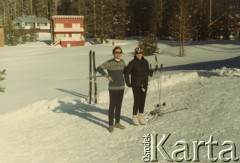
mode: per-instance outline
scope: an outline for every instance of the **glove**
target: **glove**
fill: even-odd
[[[149,72],[149,76],[151,76],[152,78],[154,70],[150,69]]]
[[[109,82],[113,82],[113,78],[112,80],[111,76],[108,76],[108,78]]]

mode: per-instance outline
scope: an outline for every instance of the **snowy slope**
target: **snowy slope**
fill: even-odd
[[[49,47],[48,44],[38,47],[27,44],[23,47],[5,47],[0,49],[0,69],[7,68],[7,78],[2,84],[7,88],[5,93],[0,95],[1,114],[0,119],[0,150],[0,157],[1,163],[23,163],[27,162],[46,163],[77,163],[82,162],[123,163],[127,162],[136,163],[142,162],[143,152],[142,135],[147,134],[172,134],[164,147],[170,154],[176,140],[184,140],[190,144],[190,156],[192,156],[192,146],[191,142],[200,140],[208,141],[211,134],[220,145],[225,139],[234,142],[237,148],[237,156],[240,156],[239,122],[240,116],[239,110],[240,98],[240,65],[235,62],[240,60],[239,45],[232,41],[223,44],[217,42],[187,46],[187,56],[183,58],[176,57],[177,51],[176,47],[167,42],[160,43],[159,63],[163,63],[165,67],[162,76],[162,82],[161,101],[167,104],[162,109],[162,115],[146,126],[131,126],[131,119],[133,99],[131,89],[126,88],[124,96],[122,111],[122,124],[126,126],[126,130],[116,130],[111,135],[107,130],[108,98],[107,83],[106,79],[99,77],[98,81],[100,92],[98,97],[99,103],[95,105],[89,105],[86,100],[88,92],[88,52],[91,48],[97,52],[97,65],[112,57],[111,52],[113,47],[109,44],[70,48]],[[145,110],[146,116],[158,102],[158,94],[157,90],[159,73],[150,79]],[[138,42],[133,40],[123,41],[119,40],[114,43],[121,46],[125,53],[123,58],[127,62],[132,59],[131,53]],[[203,147],[200,156],[202,162],[207,162],[206,147]],[[220,146],[214,148],[214,156],[218,158],[218,153],[224,147]],[[154,57],[146,57],[150,63],[154,64]],[[165,162],[160,154],[158,162]]]

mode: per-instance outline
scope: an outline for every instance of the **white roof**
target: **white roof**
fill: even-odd
[[[84,16],[70,15],[56,15],[51,17],[53,18],[51,19],[60,18],[84,18]]]

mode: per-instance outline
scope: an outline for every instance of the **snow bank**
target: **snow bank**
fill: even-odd
[[[240,69],[234,68],[229,68],[223,67],[222,69],[218,69],[211,71],[213,72],[217,72],[215,73],[219,74],[219,76],[227,77],[232,76],[239,76],[240,78]]]
[[[199,73],[197,72],[181,73],[173,74],[167,75],[169,74],[163,74],[160,78],[160,73],[155,73],[153,77],[151,78],[150,79],[148,88],[148,92],[155,91],[159,90],[158,89],[158,87],[162,89],[167,89],[171,87],[175,86],[179,84],[185,84],[196,81],[198,79],[203,77],[203,78],[211,76],[231,77],[234,76],[240,76],[240,69],[234,68],[228,68],[224,67],[221,69],[212,70],[208,71],[204,71],[204,76],[199,75]],[[109,100],[109,95],[108,91],[102,91],[104,92],[100,92],[98,96],[98,102],[101,104],[108,104]],[[131,88],[126,87],[125,91],[124,98],[132,98],[132,92]]]
[[[168,75],[162,75],[160,79],[159,77],[160,75],[159,73],[155,73],[153,78],[151,79],[150,80],[149,84],[148,91],[156,91],[158,88],[158,84],[160,87],[160,82],[162,82],[162,86],[161,87],[163,90],[164,88],[173,86],[183,82],[191,82],[195,80],[199,77],[198,74],[199,73],[193,72],[191,73],[183,73]],[[101,104],[108,104],[109,102],[109,95],[108,91],[104,91],[98,94],[98,102]],[[132,96],[132,92],[131,88],[126,87],[125,91],[124,98],[131,98]],[[161,80],[162,77],[162,81]]]
[[[194,72],[190,73],[181,73],[169,75],[164,75],[160,76],[160,73],[156,74],[155,75],[153,78],[158,78],[149,82],[149,91],[158,89],[158,85],[162,84],[161,88],[163,88],[163,89],[167,87],[173,86],[183,82],[191,82],[195,80],[199,77],[197,72]]]

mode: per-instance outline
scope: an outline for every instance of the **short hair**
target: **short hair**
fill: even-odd
[[[122,53],[122,48],[119,46],[117,46],[113,48],[112,53],[113,55],[117,49],[120,49]]]

